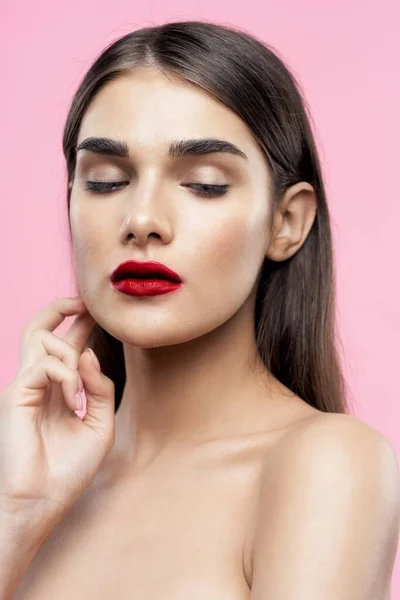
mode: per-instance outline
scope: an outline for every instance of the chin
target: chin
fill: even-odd
[[[108,302],[101,303],[97,300],[87,304],[92,316],[101,327],[114,338],[127,345],[143,348],[152,348],[184,344],[203,337],[215,333],[235,316],[240,308],[233,300],[229,303],[214,302],[207,297],[207,302],[183,302],[187,307],[173,305],[153,307],[141,306],[132,307],[132,314],[124,310],[116,310],[115,306],[111,307]]]
[[[114,321],[111,323],[109,319],[105,322],[98,322],[101,327],[116,339],[129,346],[144,348],[152,348],[184,344],[200,338],[218,329],[224,323],[218,322],[206,322],[200,323],[198,319],[194,318],[192,322],[172,319],[162,323],[156,320],[152,321],[131,323],[130,325],[125,324],[121,325]]]

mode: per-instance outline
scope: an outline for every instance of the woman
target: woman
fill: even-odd
[[[77,90],[65,126],[63,143],[68,175],[68,207],[74,265],[81,298],[56,300],[22,330],[21,361],[17,378],[1,395],[4,473],[0,507],[3,523],[2,597],[21,600],[106,598],[251,600],[388,600],[398,537],[400,490],[397,460],[392,446],[381,434],[349,414],[344,382],[335,345],[333,255],[329,216],[321,170],[304,102],[292,75],[271,48],[243,32],[206,22],[179,22],[137,30],[112,43],[94,62]],[[75,391],[85,389],[88,409],[82,420],[76,413]],[[62,340],[52,333],[66,316],[78,315]]]

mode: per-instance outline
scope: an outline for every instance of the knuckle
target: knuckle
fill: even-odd
[[[40,338],[43,336],[44,332],[44,330],[38,327],[32,327],[29,332],[29,336],[32,340],[36,340],[36,338]]]
[[[63,308],[65,307],[65,299],[63,298],[58,297],[54,299],[50,305],[53,311],[59,312],[63,312]]]
[[[65,349],[66,354],[70,357],[74,357],[76,364],[76,366],[78,366],[80,355],[80,353],[72,344],[65,340],[60,338],[56,338],[59,340],[60,344],[62,344]]]
[[[26,345],[29,341],[31,339],[36,336],[37,336],[38,328],[31,324],[26,324],[22,329],[20,336],[21,345]]]
[[[62,298],[57,297],[53,299],[50,304],[51,307],[59,307],[62,301]]]
[[[51,331],[45,329],[41,329],[40,332],[40,336],[42,340],[45,344],[47,342],[50,344],[54,346],[55,344],[60,347],[64,347],[64,351],[69,349],[69,345],[65,345],[65,342],[55,334]]]
[[[21,340],[20,347],[20,353],[21,357],[28,353],[32,349],[39,345],[41,336],[39,329],[34,329],[29,331],[25,337]]]
[[[45,366],[52,367],[59,366],[61,361],[56,357],[53,355],[49,355],[42,357],[38,362]]]

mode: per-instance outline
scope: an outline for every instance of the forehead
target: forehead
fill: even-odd
[[[248,157],[250,161],[264,160],[264,155],[248,127],[236,113],[197,86],[170,74],[166,75],[149,69],[123,75],[118,80],[108,83],[94,98],[86,111],[81,124],[77,144],[90,136],[115,138],[127,141],[137,151],[163,148],[166,152],[170,141],[175,139],[208,138],[221,138],[238,146]]]

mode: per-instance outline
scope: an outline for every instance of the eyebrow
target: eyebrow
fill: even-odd
[[[230,142],[224,140],[212,138],[198,139],[176,140],[171,142],[168,151],[168,155],[173,158],[178,158],[186,156],[198,156],[213,153],[229,153],[248,160],[247,155],[235,145]],[[124,158],[129,158],[130,156],[127,142],[104,137],[89,137],[82,141],[76,148],[76,152],[83,150],[99,154],[109,155]]]

